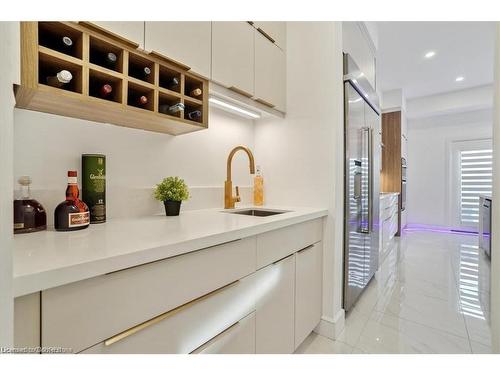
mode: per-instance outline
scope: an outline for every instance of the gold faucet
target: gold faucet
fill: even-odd
[[[232,191],[231,168],[232,160],[234,155],[237,151],[241,150],[246,152],[249,158],[249,164],[250,174],[255,174],[255,166],[254,157],[250,149],[244,146],[236,146],[230,153],[227,160],[227,177],[225,182],[224,205],[224,209],[230,209],[235,207],[235,202],[240,202],[239,189],[236,185],[236,196],[232,197]]]

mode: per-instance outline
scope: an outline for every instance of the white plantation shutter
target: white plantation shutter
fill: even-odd
[[[479,194],[491,195],[492,191],[492,149],[478,149],[474,150],[460,150],[460,221],[463,226],[474,226],[478,224],[479,208]]]

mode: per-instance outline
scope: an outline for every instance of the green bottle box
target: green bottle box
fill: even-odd
[[[82,200],[88,205],[90,212],[90,224],[100,223],[104,223],[106,219],[105,190],[106,192],[106,172],[105,168],[106,164],[106,160],[105,155],[97,154],[82,154]]]

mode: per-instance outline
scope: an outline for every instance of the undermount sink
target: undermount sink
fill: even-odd
[[[290,211],[277,210],[257,209],[239,209],[241,210],[223,211],[223,212],[231,214],[235,214],[251,216],[264,217],[276,215],[285,213]]]

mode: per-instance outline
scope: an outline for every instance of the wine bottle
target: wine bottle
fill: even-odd
[[[105,57],[105,63],[107,67],[114,69],[116,65],[117,59],[117,58],[116,54],[112,52],[108,52]]]
[[[196,88],[194,89],[190,92],[190,96],[195,97],[197,97],[201,95],[202,94],[202,90],[200,88]]]
[[[130,98],[129,104],[130,103],[138,107],[144,107],[148,102],[149,101],[147,96],[143,95],[135,95],[137,96],[132,95]]]
[[[54,76],[48,76],[46,79],[47,84],[51,86],[60,88],[69,83],[72,79],[73,78],[71,72],[70,72],[66,70],[62,70],[59,72]]]
[[[199,110],[195,110],[190,112],[189,112],[187,116],[189,120],[198,121],[200,120],[202,116],[202,112]]]
[[[170,114],[172,115],[184,110],[185,107],[183,103],[178,103],[171,105],[167,104],[163,104],[159,106],[159,111],[163,113]]]
[[[174,89],[178,87],[180,82],[178,78],[176,77],[172,77],[168,80],[167,85],[169,89]]]
[[[65,49],[69,49],[73,46],[73,42],[71,38],[67,36],[63,36],[62,39],[62,47]]]
[[[147,80],[151,73],[151,68],[147,67],[148,66],[143,67],[139,67],[135,66],[133,67],[131,67],[130,74],[132,76],[138,79],[145,80]]]
[[[113,89],[111,85],[109,84],[105,84],[101,86],[99,90],[99,93],[102,98],[106,98],[112,93]]]
[[[77,182],[77,171],[68,171],[68,185],[66,191],[66,200],[60,203],[56,208],[54,214],[54,226],[57,231],[70,231],[84,229],[88,227],[90,222],[90,213],[87,205],[83,201],[79,199],[79,190]]]

